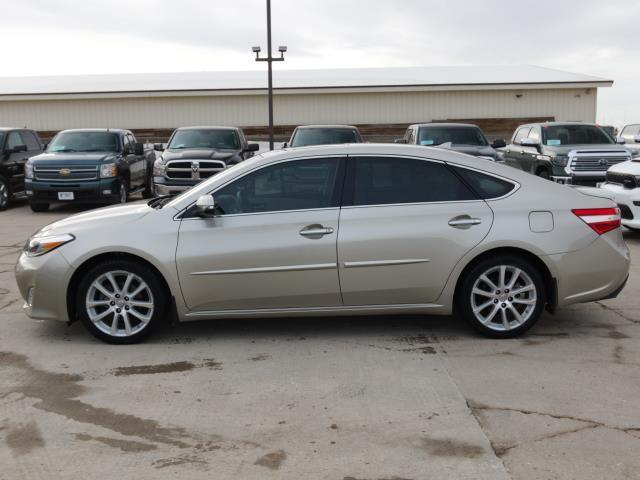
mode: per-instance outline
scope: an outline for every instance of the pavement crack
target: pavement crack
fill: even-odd
[[[600,301],[596,301],[595,303],[601,307],[603,309],[611,312],[615,314],[621,318],[631,323],[636,324],[640,324],[640,321],[629,318],[618,310],[614,308],[604,304]]]
[[[0,305],[0,311],[5,310],[3,309],[7,308],[16,303],[20,300],[16,299],[14,299],[2,305]]]

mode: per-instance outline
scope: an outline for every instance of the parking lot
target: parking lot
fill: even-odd
[[[4,444],[0,452],[0,479],[35,478],[212,478],[389,480],[442,478],[505,479],[618,479],[640,478],[640,284],[638,273],[639,234],[624,232],[634,260],[628,285],[617,299],[572,307],[544,317],[527,335],[515,340],[487,340],[453,317],[384,317],[230,320],[184,324],[165,328],[141,345],[118,347],[98,342],[80,326],[30,320],[22,313],[12,268],[26,238],[43,225],[82,210],[77,206],[59,206],[46,213],[34,214],[23,200],[0,215],[0,431]]]

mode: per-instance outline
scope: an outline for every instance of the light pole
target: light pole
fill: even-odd
[[[267,57],[261,57],[259,56],[261,48],[258,46],[251,47],[256,56],[255,61],[260,62],[268,61],[268,95],[269,129],[269,149],[273,150],[274,146],[273,117],[273,95],[272,72],[272,62],[277,61],[284,61],[284,54],[287,50],[287,46],[279,46],[280,57],[273,58],[272,54],[271,39],[271,15],[270,0],[267,0]]]

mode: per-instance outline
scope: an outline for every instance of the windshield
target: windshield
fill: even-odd
[[[548,146],[571,145],[604,144],[615,144],[614,140],[603,130],[600,127],[592,125],[554,125],[552,126],[543,126],[542,131],[543,139],[543,143]]]
[[[361,143],[360,137],[355,129],[337,128],[304,128],[296,131],[290,145],[292,147],[296,147],[316,145],[340,144],[349,143]]]
[[[118,134],[106,132],[62,132],[55,137],[48,146],[47,152],[119,152],[119,145]]]
[[[239,149],[239,142],[237,134],[234,130],[224,129],[217,130],[207,129],[186,129],[184,130],[178,130],[172,137],[168,146],[169,149],[186,149],[193,148],[216,149]]]
[[[471,127],[430,127],[426,128],[420,128],[418,136],[418,144],[427,146],[438,145],[449,143],[460,145],[487,146],[488,142],[479,128]]]

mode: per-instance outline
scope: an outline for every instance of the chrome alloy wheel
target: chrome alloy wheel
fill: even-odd
[[[122,205],[123,204],[127,203],[128,195],[124,183],[120,183],[119,201]]]
[[[7,204],[9,200],[9,194],[7,186],[4,181],[0,181],[0,208],[4,208]]]
[[[520,268],[509,265],[498,265],[487,270],[476,279],[471,292],[471,304],[473,313],[479,322],[486,327],[495,331],[507,331],[512,330],[527,322],[534,312],[538,300],[536,287],[530,276]]]
[[[111,271],[103,274],[92,282],[87,292],[85,305],[87,314],[90,320],[99,330],[108,335],[116,337],[129,337],[143,330],[151,320],[154,312],[154,299],[150,287],[139,276],[127,271]]]

